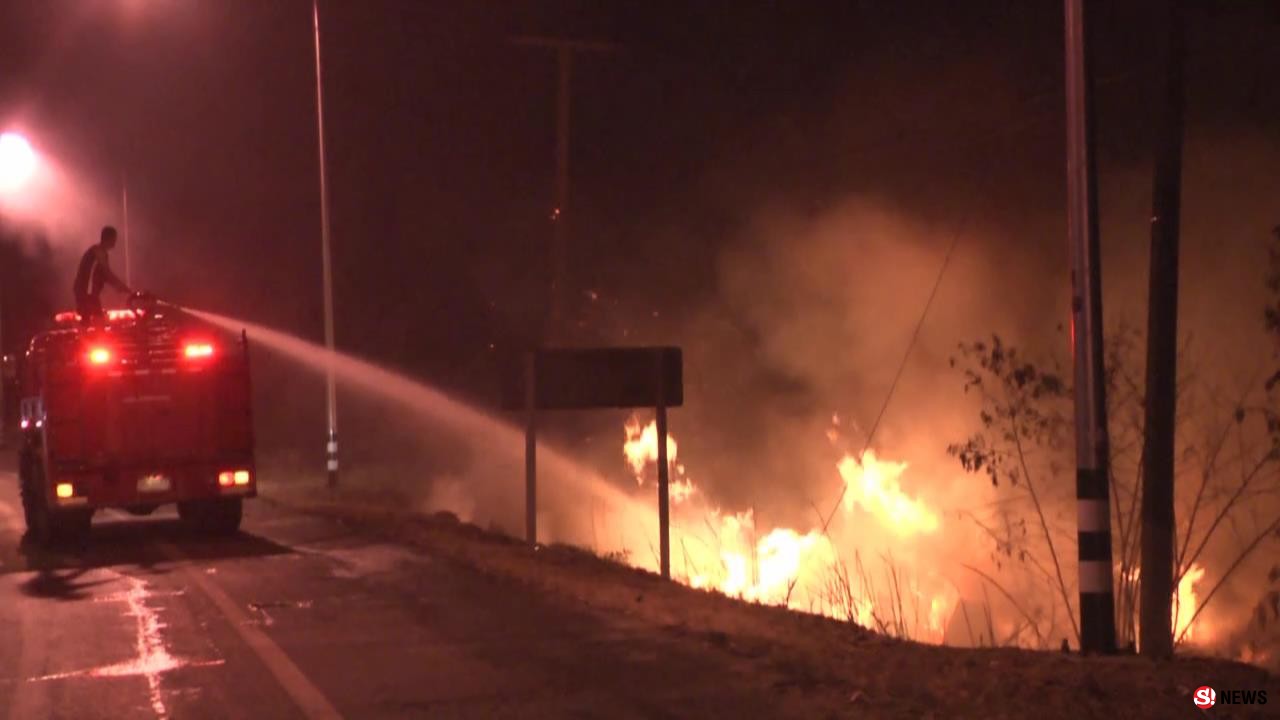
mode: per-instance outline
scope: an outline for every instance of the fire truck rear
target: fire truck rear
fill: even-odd
[[[127,310],[113,310],[95,327],[84,326],[73,312],[58,315],[53,328],[33,338],[22,364],[19,461],[21,496],[30,539],[39,544],[86,537],[95,511],[112,507],[145,516],[163,504],[176,503],[180,519],[205,533],[230,534],[239,530],[243,499],[256,496],[256,484],[247,337],[226,335],[180,309],[135,296]]]

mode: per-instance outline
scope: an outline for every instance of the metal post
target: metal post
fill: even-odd
[[[1098,220],[1090,70],[1083,0],[1065,0],[1068,232],[1072,258],[1072,323],[1077,459],[1078,541],[1081,651],[1088,653],[1111,653],[1115,651],[1115,630],[1109,495],[1109,458],[1105,384],[1103,372],[1102,318]]]
[[[330,489],[338,485],[337,403],[335,371],[333,366],[335,345],[334,334],[332,273],[331,266],[329,203],[326,162],[322,81],[322,72],[318,0],[313,0],[313,22],[314,36],[319,177],[321,200],[321,227],[324,304],[324,330],[326,347],[329,353],[326,369],[326,387],[328,438],[326,447],[328,482]]]
[[[126,175],[122,172],[122,216],[124,241],[123,245],[124,257],[125,283],[132,288],[131,269],[131,256],[130,252],[131,236],[129,228],[127,182]]]
[[[1183,78],[1183,38],[1181,0],[1168,0],[1168,32],[1163,111],[1154,178],[1151,235],[1143,466],[1140,597],[1140,651],[1146,656],[1166,658],[1172,655],[1175,639],[1170,607],[1174,593],[1175,566],[1174,453],[1176,401],[1179,231],[1184,101]]]
[[[536,523],[537,519],[536,494],[536,456],[537,452],[536,433],[537,418],[536,361],[536,351],[529,351],[525,357],[524,367],[525,381],[524,385],[525,395],[526,425],[525,469],[526,477],[526,540],[529,545],[535,546],[537,541]]]
[[[569,188],[570,90],[572,59],[572,48],[563,44],[557,47],[558,65],[557,117],[557,168],[556,172],[557,206],[553,214],[554,232],[551,260],[550,308],[547,327],[544,336],[547,342],[554,342],[561,339],[565,301],[568,247]]]
[[[663,579],[670,579],[669,486],[669,474],[667,446],[667,413],[665,391],[664,354],[659,350],[656,363],[658,400],[656,411],[656,424],[659,510],[660,556],[660,572]]]
[[[618,50],[619,46],[604,42],[573,40],[541,36],[520,36],[511,38],[514,44],[552,49],[556,50],[558,66],[557,106],[556,205],[551,215],[554,226],[549,258],[550,263],[547,304],[542,337],[545,345],[559,339],[566,302],[569,234],[569,165],[572,57],[574,52],[601,52]]]

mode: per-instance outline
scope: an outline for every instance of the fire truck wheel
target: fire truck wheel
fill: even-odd
[[[178,504],[178,512],[180,519],[198,532],[214,535],[230,535],[236,533],[239,529],[242,517],[242,498],[220,498],[211,500],[182,502]]]

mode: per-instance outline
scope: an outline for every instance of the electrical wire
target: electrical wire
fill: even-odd
[[[864,442],[862,450],[854,460],[862,467],[862,459],[870,447],[901,379],[913,349],[917,343],[922,329],[936,298],[943,279],[956,249],[972,215],[970,213],[953,235],[927,299],[894,375],[884,399]],[[831,510],[823,520],[822,533],[826,533],[831,522],[847,494],[848,484],[843,482],[840,493]]]

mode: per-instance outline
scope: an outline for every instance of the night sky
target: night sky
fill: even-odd
[[[553,34],[618,43],[618,53],[579,55],[573,71],[571,293],[579,343],[671,342],[715,347],[692,352],[694,382],[727,355],[760,360],[752,371],[725,375],[761,388],[857,394],[858,382],[824,379],[768,356],[769,321],[733,302],[733,285],[793,241],[784,233],[761,241],[762,227],[821,221],[856,196],[921,225],[925,269],[859,311],[906,321],[919,307],[943,247],[955,232],[982,233],[981,267],[1008,269],[997,283],[953,287],[945,304],[983,310],[998,296],[1013,332],[1055,325],[1044,319],[1065,297],[1061,2],[508,2],[413,0],[321,1],[338,346],[472,396],[491,392],[493,354],[526,341],[541,312],[554,189],[556,66],[552,52],[512,45],[513,34]],[[52,261],[69,280],[73,260],[106,221],[119,225],[120,180],[127,177],[136,283],[173,300],[321,338],[320,230],[310,1],[302,0],[6,0],[0,7],[0,118],[58,161],[104,209],[55,224],[45,218],[5,219],[7,235],[44,233],[60,255],[42,262],[7,251],[0,278],[38,293]],[[1255,229],[1231,235],[1243,247],[1265,241],[1277,192],[1274,158],[1280,133],[1280,5],[1274,2],[1192,3],[1189,72],[1188,172],[1213,166],[1240,185],[1188,182],[1205,203]],[[1151,3],[1096,3],[1099,134],[1105,214],[1124,211],[1126,219],[1104,227],[1104,241],[1144,253],[1159,28]],[[874,388],[902,351],[902,335],[886,338],[884,360],[865,382]],[[43,304],[10,288],[4,295],[6,321]],[[1108,281],[1143,285],[1124,267]],[[940,334],[935,356],[963,338]],[[1216,221],[1206,214],[1188,225],[1211,229]],[[69,281],[54,289],[69,303]]]

